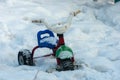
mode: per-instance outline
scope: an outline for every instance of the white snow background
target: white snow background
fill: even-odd
[[[117,4],[112,4],[106,0],[99,0],[98,2],[94,2],[91,0],[0,0],[0,80],[119,80],[120,78],[120,21],[120,9],[119,11],[120,6],[120,2],[116,3]],[[20,49],[27,49],[32,50],[33,47],[37,45],[37,39],[36,35],[39,30],[43,30],[47,28],[43,25],[37,25],[30,22],[30,20],[35,19],[44,19],[50,24],[52,24],[63,21],[68,17],[70,12],[77,10],[77,9],[81,10],[81,13],[74,18],[71,26],[65,34],[64,33],[65,39],[65,43],[73,50],[76,63],[81,64],[79,63],[84,63],[88,66],[84,66],[84,68],[78,70],[70,71],[65,71],[49,73],[45,72],[46,69],[56,66],[56,62],[54,58],[50,57],[44,58],[37,60],[37,65],[35,66],[20,66],[18,65],[17,56]],[[51,50],[47,49],[41,49],[37,50],[36,55],[41,55],[46,54],[52,52]],[[34,79],[36,74],[37,74],[36,79]]]

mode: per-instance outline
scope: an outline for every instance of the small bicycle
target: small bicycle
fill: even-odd
[[[65,24],[67,23],[61,25],[61,23],[60,23],[56,25],[55,26],[59,25],[58,26],[62,25],[61,26],[63,27],[59,27],[54,29],[53,27],[49,27],[47,23],[46,25],[46,22],[42,20],[34,20],[31,22],[36,23],[44,23],[48,29],[41,31],[40,30],[37,34],[37,39],[38,45],[33,48],[31,53],[30,50],[26,49],[23,49],[18,52],[18,61],[19,65],[28,65],[32,66],[35,65],[34,59],[43,57],[54,56],[56,60],[57,64],[56,70],[60,71],[73,70],[74,70],[75,65],[74,64],[74,55],[72,49],[65,45],[64,36],[63,32],[64,33],[67,30],[71,23],[72,19],[72,17],[77,15],[80,11],[76,11],[76,13],[75,11],[73,15],[72,13],[68,19],[68,24]],[[34,58],[35,50],[39,48],[47,48],[51,49],[53,53],[48,54],[46,55],[35,57]],[[58,40],[55,36],[53,32],[57,33]]]

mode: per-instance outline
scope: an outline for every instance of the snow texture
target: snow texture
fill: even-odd
[[[119,73],[120,75],[120,19],[120,2],[119,2],[115,4],[111,4],[108,2],[106,2],[110,0],[99,0],[95,1],[91,0],[0,0],[0,55],[0,80],[119,80],[120,78]],[[18,64],[17,57],[19,50],[23,49],[27,49],[32,50],[35,45],[36,47],[37,43],[37,33],[38,31],[46,29],[46,27],[42,24],[38,26],[38,25],[31,23],[32,18],[33,19],[43,19],[50,24],[54,24],[60,22],[65,21],[66,19],[69,15],[69,13],[78,9],[81,10],[81,13],[77,15],[77,16],[73,18],[71,27],[66,31],[64,35],[65,39],[65,42],[67,46],[71,47],[74,53],[75,60],[77,64],[81,64],[83,63],[85,64],[84,68],[78,70],[70,71],[65,71],[49,73],[45,72],[48,69],[56,66],[56,61],[53,57],[43,58],[36,60],[37,65],[35,66],[19,66]],[[51,50],[47,49],[41,49],[39,54],[37,55],[40,55],[51,52]],[[37,75],[35,79],[35,77],[36,73]]]
[[[46,42],[53,45],[57,45],[57,39],[54,37],[47,37],[43,39],[39,42],[42,43]]]

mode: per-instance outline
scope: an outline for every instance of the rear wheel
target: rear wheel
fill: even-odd
[[[21,50],[20,50],[18,54],[18,61],[19,65],[30,65],[30,66],[34,65],[31,52],[29,50],[25,49]]]

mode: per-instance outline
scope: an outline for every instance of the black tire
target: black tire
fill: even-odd
[[[25,49],[21,50],[18,52],[18,61],[19,65],[28,65],[33,66],[34,65],[31,52],[29,50]]]
[[[57,71],[61,71],[74,70],[74,65],[72,61],[70,60],[72,59],[67,58],[69,59],[58,59],[60,60],[60,64],[56,69]]]

